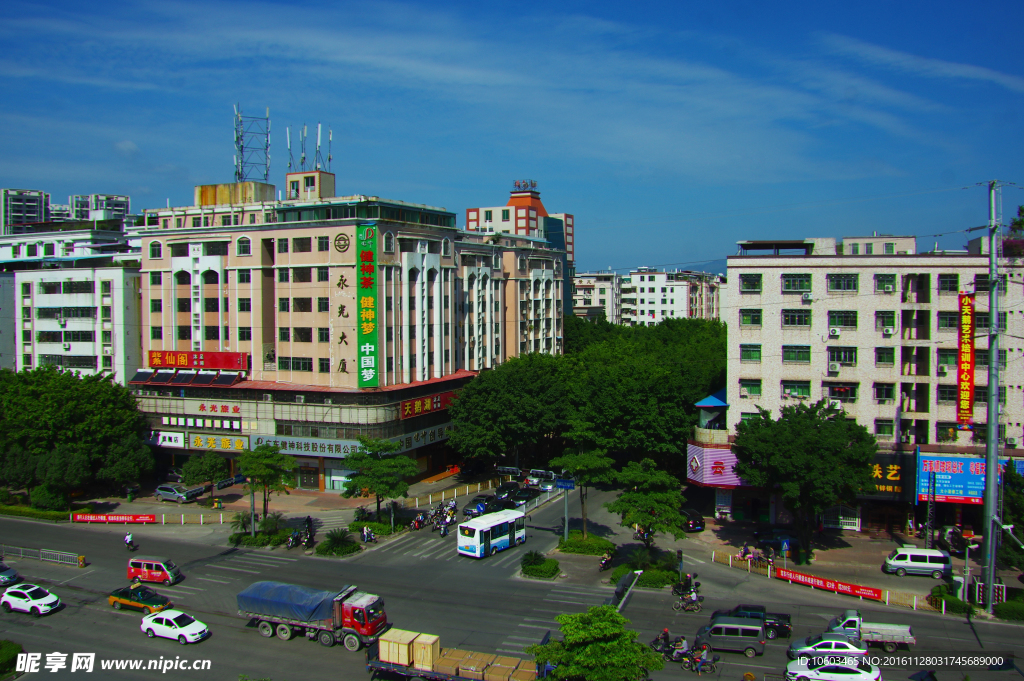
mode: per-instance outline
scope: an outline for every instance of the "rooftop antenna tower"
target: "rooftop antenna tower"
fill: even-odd
[[[290,125],[286,129],[286,134],[288,154],[289,159],[288,162],[288,171],[291,171],[295,165],[294,157],[292,153],[292,150],[290,138]]]
[[[332,152],[333,130],[329,129],[328,157],[327,158],[327,169],[329,173],[331,170],[331,164],[333,156],[332,157]]]
[[[307,170],[306,165],[306,149],[307,127],[304,123],[300,136],[301,153],[300,158],[300,170],[304,172]]]
[[[268,106],[265,117],[244,116],[239,104],[234,106],[234,140],[235,148],[234,161],[236,182],[243,182],[253,180],[261,180],[266,183],[269,179],[271,159],[270,150],[270,135],[271,123]]]
[[[321,170],[325,169],[330,170],[330,166],[331,154],[330,150],[328,151],[327,162],[325,163],[324,158],[321,152],[321,125],[318,121],[317,128],[317,138],[316,153],[314,161],[316,170]],[[332,131],[329,130],[329,145],[332,138]]]

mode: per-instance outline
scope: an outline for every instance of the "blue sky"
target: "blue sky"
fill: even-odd
[[[513,179],[535,178],[549,211],[576,214],[578,270],[670,264],[717,271],[740,239],[834,236],[879,232],[922,235],[918,247],[961,247],[968,236],[948,233],[986,223],[987,198],[977,183],[996,178],[1023,184],[1024,60],[1018,36],[1024,13],[1022,3],[786,3],[726,3],[400,3],[171,2],[7,4],[0,34],[0,186],[46,189],[61,203],[69,193],[128,193],[135,208],[191,203],[193,184],[232,180],[232,105],[254,114],[270,107],[272,122],[272,181],[282,188],[287,161],[284,127],[321,122],[334,129],[334,163],[340,194],[362,193],[446,207],[464,217],[465,207],[504,204]],[[1006,221],[1024,201],[1024,192],[1012,185],[1002,192]]]

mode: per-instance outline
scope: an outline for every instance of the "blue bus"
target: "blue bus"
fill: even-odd
[[[502,510],[479,516],[458,525],[457,546],[458,554],[480,558],[484,557],[523,543],[526,538],[524,512],[516,510]]]

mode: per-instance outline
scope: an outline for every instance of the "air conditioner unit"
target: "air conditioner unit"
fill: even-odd
[[[270,394],[263,394],[263,401],[268,402],[272,402],[272,395]]]
[[[813,301],[813,297],[811,293],[803,293],[801,299],[805,302],[809,302]]]
[[[885,327],[882,329],[883,335],[887,336],[891,336],[893,335],[895,331],[894,327]]]
[[[831,327],[829,330],[829,338],[836,338],[840,337],[841,333],[841,329],[838,327]]]
[[[947,366],[945,365],[938,365],[937,367],[937,371],[938,375],[946,375],[947,373]]]
[[[1016,446],[1017,440],[1015,437],[1008,437],[1007,439],[1006,437],[1006,442],[1007,446],[1014,447]]]
[[[840,370],[840,363],[836,362],[829,362],[828,365],[828,373],[838,373]]]
[[[829,408],[833,409],[842,410],[842,404],[840,400],[829,400]]]
[[[883,286],[883,288],[884,292],[888,293],[892,293],[894,290],[894,286],[890,284],[887,284]]]

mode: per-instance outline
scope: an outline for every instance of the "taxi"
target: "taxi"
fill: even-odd
[[[145,586],[140,584],[114,590],[108,597],[109,604],[115,609],[131,608],[151,614],[166,609],[172,605],[168,598],[157,593]]]

